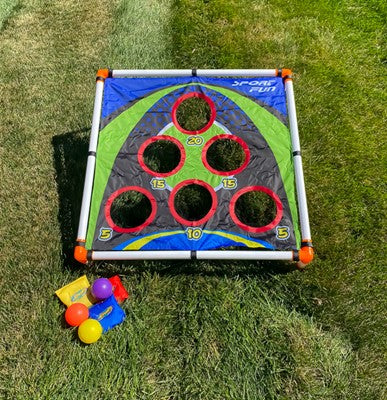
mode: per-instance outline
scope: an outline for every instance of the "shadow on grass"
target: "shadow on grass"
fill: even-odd
[[[52,140],[52,144],[54,152],[54,164],[56,172],[56,180],[59,199],[59,208],[58,219],[60,224],[62,243],[62,250],[65,268],[79,268],[80,264],[75,261],[73,255],[74,243],[76,239],[83,191],[84,177],[86,168],[89,137],[86,133],[90,131],[90,127],[85,127],[78,130],[65,133],[54,136]]]
[[[259,276],[262,280],[267,280],[276,275],[286,274],[297,269],[294,265],[289,263],[278,261],[256,261],[234,260],[177,260],[155,261],[152,260],[144,261],[133,260],[119,263],[103,262],[95,263],[90,266],[90,271],[100,276],[109,277],[116,274],[131,276],[140,276],[145,273],[156,274],[167,277],[180,276],[192,276],[223,277],[240,277]]]

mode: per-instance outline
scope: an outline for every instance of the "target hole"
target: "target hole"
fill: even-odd
[[[177,145],[172,142],[165,140],[158,140],[148,145],[145,150],[143,154],[144,162],[147,167],[151,170],[156,173],[167,173],[173,171],[179,164],[181,157],[180,151]]]
[[[266,193],[259,191],[252,191],[241,195],[236,202],[235,207],[235,212],[238,219],[245,224],[252,227],[262,227],[271,223],[274,219],[277,213],[277,208],[273,199]]]
[[[188,134],[200,134],[206,131],[213,123],[215,119],[216,113],[214,104],[210,98],[201,93],[195,92],[189,93],[182,96],[177,100],[172,109],[172,119],[176,127],[182,132]]]
[[[203,163],[211,172],[222,175],[232,175],[240,172],[245,168],[249,161],[250,155],[248,147],[244,141],[238,137],[233,135],[220,135],[211,139],[205,146],[203,150]]]
[[[174,174],[183,166],[185,159],[185,153],[183,145],[175,138],[165,135],[156,136],[149,139],[142,144],[138,152],[138,160],[143,169],[151,175],[165,177]]]
[[[172,214],[177,221],[185,225],[192,226],[198,226],[209,220],[215,212],[217,205],[217,197],[212,187],[203,181],[195,180],[188,180],[182,182],[175,187],[171,193],[169,200],[169,207]]]
[[[151,201],[145,194],[135,190],[127,190],[114,198],[110,205],[109,214],[111,220],[117,231],[132,230],[141,227],[150,220],[153,212]]]
[[[273,229],[281,221],[283,213],[283,205],[278,195],[268,188],[261,186],[251,186],[242,189],[233,196],[230,202],[230,214],[235,224],[244,230],[255,233],[261,233]]]

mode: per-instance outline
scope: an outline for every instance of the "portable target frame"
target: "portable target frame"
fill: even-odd
[[[313,260],[313,253],[302,165],[291,69],[235,70],[111,70],[103,69],[98,71],[89,149],[77,241],[74,253],[76,259],[83,263],[94,260],[171,259],[207,259],[292,260],[304,265]],[[275,205],[274,218],[262,226],[253,221],[242,220],[236,209],[239,199],[250,192],[259,192],[267,196]],[[199,185],[211,195],[212,206],[198,219],[187,218],[176,210],[175,201],[180,190],[189,185]],[[145,197],[150,213],[144,221],[126,226],[118,222],[112,214],[112,206],[127,192],[137,192]],[[206,157],[209,149],[216,141],[228,139],[238,143],[244,152],[244,160],[238,168],[226,171],[214,168]],[[144,160],[144,153],[149,145],[159,140],[166,140],[175,144],[180,153],[180,160],[175,168],[167,172],[154,171]],[[203,99],[211,109],[208,121],[201,129],[191,131],[181,126],[177,116],[181,103],[192,97]]]

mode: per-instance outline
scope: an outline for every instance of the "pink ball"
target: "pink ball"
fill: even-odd
[[[111,282],[106,278],[100,278],[96,280],[95,280],[92,286],[91,291],[92,295],[98,300],[102,300],[106,299],[111,296],[113,292],[113,288]]]

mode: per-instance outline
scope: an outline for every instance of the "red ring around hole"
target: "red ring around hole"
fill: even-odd
[[[237,225],[244,230],[254,233],[262,233],[270,230],[274,228],[281,221],[283,214],[283,206],[281,201],[277,194],[268,188],[263,186],[250,186],[242,189],[236,193],[235,193],[230,202],[229,209],[230,214],[233,221]],[[260,191],[265,193],[269,195],[274,201],[276,205],[277,211],[276,215],[272,222],[264,226],[258,227],[253,227],[243,223],[244,222],[240,221],[236,214],[235,209],[236,202],[240,196],[251,191]]]
[[[208,130],[212,125],[215,120],[216,116],[216,111],[214,102],[207,96],[201,93],[197,92],[192,92],[183,95],[177,99],[172,108],[172,120],[176,128],[183,133],[193,135],[201,134]],[[211,112],[210,120],[204,127],[199,130],[190,131],[185,129],[181,127],[177,120],[177,110],[181,103],[186,100],[193,97],[197,97],[202,99],[206,101],[210,108]]]
[[[137,186],[127,186],[119,189],[111,194],[106,203],[105,208],[105,217],[110,227],[115,231],[121,233],[130,233],[139,231],[149,225],[154,219],[156,214],[157,208],[157,204],[155,199],[149,191],[141,187]],[[140,225],[135,227],[127,228],[123,228],[115,224],[111,216],[111,207],[113,202],[119,195],[129,191],[135,191],[139,192],[143,194],[147,197],[151,204],[151,208],[152,210],[148,218]]]
[[[195,179],[190,179],[181,182],[173,188],[168,201],[169,208],[172,215],[177,221],[184,225],[191,226],[198,226],[203,224],[209,220],[214,214],[216,210],[218,202],[217,200],[217,196],[213,188],[207,183],[203,181]],[[192,184],[199,185],[207,189],[211,195],[212,201],[212,205],[210,209],[206,215],[202,218],[200,220],[192,221],[182,218],[177,212],[174,205],[175,197],[177,193],[182,187],[187,186]]]
[[[148,173],[156,177],[167,177],[172,175],[179,171],[182,167],[186,159],[186,155],[184,147],[180,141],[175,138],[171,136],[165,135],[158,136],[154,136],[145,141],[140,147],[138,151],[138,161],[141,167]],[[143,154],[147,146],[157,141],[162,140],[169,141],[175,144],[179,148],[180,152],[180,160],[177,166],[171,171],[163,173],[159,173],[152,170],[146,165],[143,158]]]
[[[202,153],[202,161],[206,168],[213,173],[219,175],[225,176],[229,176],[237,174],[244,170],[249,162],[250,158],[250,153],[249,148],[245,142],[239,137],[231,134],[222,134],[213,137],[207,141],[203,148]],[[219,171],[215,169],[210,166],[207,160],[207,152],[210,146],[217,140],[222,140],[227,139],[233,140],[240,144],[245,154],[245,159],[242,165],[236,169],[229,171]]]

